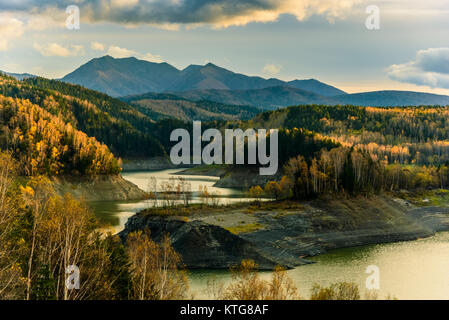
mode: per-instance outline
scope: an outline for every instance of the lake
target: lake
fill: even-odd
[[[154,171],[126,172],[122,173],[123,178],[135,184],[141,189],[145,191],[160,191],[160,187],[164,182],[168,182],[170,178],[175,178],[182,177],[191,185],[192,197],[192,203],[197,203],[201,201],[198,195],[199,187],[207,187],[209,193],[216,194],[221,204],[227,204],[251,200],[246,197],[244,190],[225,188],[220,188],[212,186],[220,179],[217,177],[190,175],[177,175],[176,173],[184,170],[181,168],[179,169],[174,169]],[[92,208],[100,222],[111,225],[112,231],[117,233],[123,230],[126,221],[133,215],[139,211],[152,206],[154,202],[145,200],[143,201],[109,201],[89,202]],[[149,184],[150,178],[155,178],[157,182],[157,190],[153,190]],[[161,206],[163,202],[159,200],[156,205]]]
[[[308,297],[314,283],[325,285],[342,281],[355,282],[365,289],[365,281],[369,275],[365,273],[367,266],[376,265],[380,271],[380,289],[377,294],[382,298],[390,294],[400,299],[449,299],[449,232],[441,232],[432,237],[415,241],[375,245],[334,250],[326,254],[311,258],[316,263],[303,266],[287,271],[288,275],[293,279],[303,297]],[[122,230],[127,219],[138,211],[152,205],[146,201],[133,202],[98,202],[92,204],[97,215],[102,221],[112,224],[115,232]],[[242,190],[219,188],[212,187],[219,178],[206,176],[183,176],[192,185],[193,202],[199,202],[198,191],[201,186],[206,186],[210,192],[216,192],[220,194],[220,202],[227,203],[248,200]],[[195,294],[195,298],[202,299],[210,298],[205,292],[207,280],[215,278],[227,283],[231,280],[229,271],[205,270],[189,271],[192,290]],[[151,177],[155,177],[159,184],[176,175],[181,169],[147,172],[141,172],[123,173],[123,177],[132,182],[144,190],[148,190],[148,182]],[[269,279],[270,272],[262,272],[262,277]]]
[[[357,283],[365,292],[365,283],[369,274],[365,273],[368,266],[373,265],[378,266],[380,273],[380,290],[376,291],[380,299],[390,295],[402,300],[415,299],[423,300],[430,299],[449,300],[449,232],[441,232],[432,237],[420,240],[333,250],[326,254],[311,258],[316,263],[295,268],[286,272],[293,279],[302,297],[307,298],[314,283],[326,286],[336,282],[344,281]],[[228,271],[217,271],[203,270],[190,272],[191,288],[195,293],[195,298],[202,299],[210,298],[204,292],[207,286],[207,280],[215,278],[228,284],[231,276]],[[262,278],[270,279],[271,272],[262,272]]]

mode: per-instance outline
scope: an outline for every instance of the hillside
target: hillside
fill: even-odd
[[[201,120],[199,121],[222,120],[248,120],[252,118],[262,111],[257,108],[249,106],[231,105],[208,101],[204,100],[200,101],[190,101],[174,95],[166,94],[154,94],[150,93],[142,95],[126,97],[123,100],[134,106],[137,110],[155,120],[170,118],[186,121]]]
[[[0,149],[10,151],[18,161],[20,174],[29,176],[38,174],[57,175],[65,174],[94,176],[100,174],[117,174],[121,171],[119,162],[104,144],[100,144],[95,138],[90,138],[84,133],[75,129],[71,125],[64,122],[61,117],[53,115],[25,99],[14,99],[0,95]]]
[[[378,91],[374,92],[370,92],[345,95],[334,97],[340,104],[344,104],[362,106],[410,106],[433,105],[440,105],[442,106],[449,105],[449,96],[417,92],[403,91]]]
[[[40,78],[30,78],[22,82],[9,77],[1,76],[0,94],[17,99],[27,99],[32,103],[39,106],[50,113],[61,118],[66,123],[107,145],[115,155],[122,157],[139,157],[160,156],[166,153],[156,137],[152,137],[153,122],[150,118],[142,114],[122,101],[111,98],[105,95],[91,90],[57,81]]]
[[[222,103],[226,103],[240,105],[253,105],[267,109],[274,109],[278,107],[286,107],[294,105],[310,105],[314,104],[325,105],[343,105],[366,106],[396,106],[449,105],[449,96],[417,92],[399,91],[381,91],[331,96],[326,96],[303,90],[290,87],[280,86],[282,87],[273,87],[255,90],[196,90],[181,92],[172,92],[171,94],[188,99],[196,101],[205,99]]]
[[[272,87],[254,90],[218,90],[214,89],[208,90],[197,90],[182,92],[175,92],[171,93],[192,101],[208,100],[222,103],[238,105],[251,105],[265,109],[275,109],[279,107],[284,107],[292,105],[305,104],[335,104],[338,102],[330,98],[308,91],[291,87],[281,86]]]
[[[93,59],[64,77],[62,81],[81,85],[88,88],[102,92],[114,97],[140,94],[151,92],[182,91],[215,89],[242,90],[259,89],[277,86],[287,86],[305,90],[324,95],[336,95],[343,94],[345,92],[313,79],[307,80],[296,80],[288,82],[277,79],[266,79],[259,77],[255,77],[233,72],[210,63],[203,66],[199,65],[191,65],[181,71],[166,63],[156,63],[130,58],[115,59],[109,56]]]

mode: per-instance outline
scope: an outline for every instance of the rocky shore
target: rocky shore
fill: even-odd
[[[167,232],[170,236],[174,247],[183,257],[183,261],[188,268],[228,268],[239,263],[242,259],[253,259],[261,270],[272,270],[277,264],[289,268],[308,263],[307,257],[324,253],[331,249],[381,243],[414,240],[434,235],[438,231],[449,230],[449,208],[439,207],[414,207],[397,199],[378,196],[367,198],[345,198],[341,199],[327,198],[292,206],[282,203],[245,208],[232,209],[208,214],[195,214],[187,217],[175,216],[159,216],[138,214],[130,218],[120,235],[124,240],[131,231],[149,229],[154,239],[158,240]]]
[[[147,195],[144,191],[140,189],[134,184],[126,180],[120,175],[113,176],[98,176],[93,178],[83,177],[58,177],[53,179],[53,184],[57,193],[61,195],[68,193],[72,194],[75,198],[87,201],[117,201],[140,200],[144,199]]]
[[[171,162],[169,158],[163,157],[153,157],[155,158],[143,159],[127,159],[123,161],[122,167],[123,171],[146,171],[157,170],[174,169],[180,167],[188,167],[187,165],[179,166],[175,165]]]

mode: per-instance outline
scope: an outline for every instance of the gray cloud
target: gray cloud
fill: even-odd
[[[430,49],[418,51],[415,60],[402,64],[393,65],[388,68],[388,74],[390,78],[396,81],[413,84],[427,86],[434,88],[442,88],[449,89],[449,48],[430,48]]]
[[[105,21],[128,24],[210,24],[218,26],[241,25],[256,21],[261,22],[275,21],[281,14],[291,14],[299,20],[303,20],[313,14],[325,15],[330,19],[340,18],[355,4],[363,0],[348,0],[344,1],[326,0],[88,0],[61,0],[57,1],[17,0],[0,0],[0,10],[11,11],[41,12],[56,8],[63,10],[69,5],[79,5],[82,18],[91,22]]]

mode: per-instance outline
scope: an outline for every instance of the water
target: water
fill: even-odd
[[[212,187],[219,179],[218,177],[187,175],[177,175],[176,173],[184,169],[168,169],[170,170],[131,172],[126,172],[122,173],[123,178],[135,184],[141,189],[147,191],[156,191],[154,190],[149,190],[149,180],[152,176],[157,179],[157,191],[160,191],[160,186],[171,178],[183,177],[191,185],[192,195],[192,203],[199,203],[198,193],[200,186],[207,187],[209,193],[217,194],[220,204],[228,204],[238,202],[247,201],[251,199],[246,198],[244,190]],[[104,224],[111,226],[111,231],[115,233],[120,232],[123,228],[128,219],[139,211],[149,207],[153,206],[153,202],[149,201],[102,201],[98,202],[91,202],[90,204],[98,219]],[[162,201],[158,201],[158,205],[162,205]]]
[[[316,264],[302,266],[286,272],[293,279],[302,297],[307,298],[314,283],[326,286],[336,282],[344,281],[357,283],[364,291],[366,279],[369,275],[365,273],[367,266],[376,265],[380,270],[380,290],[376,291],[380,299],[390,295],[402,300],[416,299],[423,300],[432,299],[445,300],[449,299],[449,232],[441,232],[433,237],[415,241],[375,245],[335,250],[323,255],[311,258]],[[191,289],[196,293],[194,298],[205,299],[211,298],[204,292],[207,285],[207,280],[215,278],[228,284],[230,280],[230,273],[226,271],[205,271],[190,271]],[[265,272],[260,275],[265,279],[270,279],[271,273]]]
[[[325,285],[342,281],[355,282],[365,289],[365,282],[368,275],[364,272],[369,265],[377,265],[380,269],[380,289],[377,294],[382,298],[390,294],[400,299],[449,299],[449,232],[442,232],[433,237],[421,240],[334,250],[327,254],[312,258],[315,264],[303,266],[287,271],[288,275],[293,279],[301,295],[307,298],[314,283]],[[146,208],[150,205],[147,201],[135,201],[133,202],[98,202],[92,204],[98,217],[103,221],[111,224],[115,232],[122,230],[128,218],[140,210]],[[207,187],[210,192],[219,192],[222,203],[227,203],[239,201],[247,201],[242,190],[219,188],[212,187],[219,178],[200,176],[182,176],[192,184],[193,198],[193,203],[198,201],[197,193],[201,184]],[[198,270],[189,272],[192,290],[198,299],[211,299],[205,292],[208,280],[215,278],[228,284],[231,277],[229,272],[225,270]],[[181,169],[147,172],[123,173],[124,178],[134,183],[144,190],[148,189],[148,179],[153,176],[157,178],[158,184],[166,181]],[[260,275],[266,279],[270,278],[271,273],[265,271]]]

